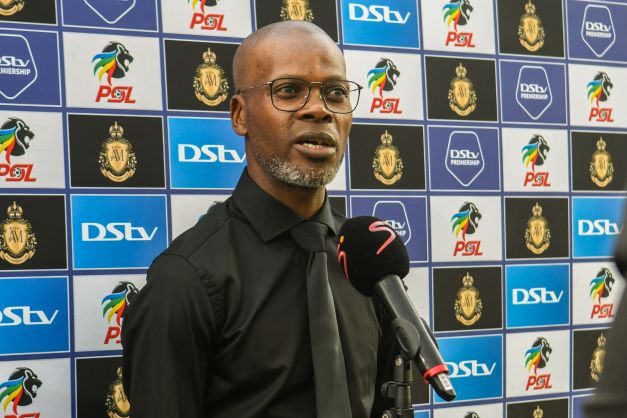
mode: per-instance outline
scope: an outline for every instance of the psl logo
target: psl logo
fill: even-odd
[[[457,239],[461,232],[461,239],[456,241],[453,255],[456,256],[459,254],[462,256],[479,256],[483,255],[480,249],[481,240],[466,240],[466,234],[471,235],[475,233],[482,216],[475,204],[471,202],[465,202],[456,214],[454,214],[451,219],[452,223],[452,229]]]
[[[525,352],[525,365],[529,373],[533,368],[533,374],[530,374],[527,380],[525,389],[526,391],[530,389],[535,390],[549,389],[553,387],[550,383],[551,374],[550,373],[538,375],[538,369],[543,369],[547,364],[549,360],[549,356],[552,352],[550,345],[544,337],[538,337],[530,349]]]
[[[108,43],[103,49],[101,53],[95,55],[92,59],[92,63],[94,63],[93,72],[101,83],[104,75],[106,74],[106,84],[101,84],[99,88],[95,101],[99,102],[104,99],[109,103],[127,103],[131,104],[136,102],[132,97],[132,86],[113,86],[112,81],[113,78],[117,79],[124,78],[129,69],[129,65],[134,59],[124,45],[118,42],[113,41]]]
[[[188,4],[191,2],[192,9],[195,11],[192,16],[189,27],[191,29],[198,27],[203,30],[218,31],[225,31],[228,29],[223,26],[224,14],[214,14],[206,13],[205,6],[217,6],[217,0],[188,0]],[[196,6],[200,3],[199,12],[196,12]]]
[[[371,113],[378,109],[379,113],[386,114],[392,113],[399,114],[403,112],[399,108],[400,98],[383,98],[383,91],[389,92],[393,90],[397,83],[397,79],[400,75],[400,72],[395,64],[389,58],[381,58],[377,63],[374,68],[368,72],[368,86],[374,94],[377,89],[380,97],[373,98],[370,110]]]
[[[615,121],[612,118],[612,108],[608,107],[604,108],[600,106],[600,102],[606,102],[610,95],[610,91],[613,86],[609,76],[605,72],[599,71],[592,81],[587,84],[587,91],[590,102],[592,105],[589,116],[589,121],[595,120],[597,122],[606,122],[610,123]]]
[[[35,135],[24,121],[18,118],[11,117],[0,126],[0,153],[5,152],[4,156],[7,164],[0,163],[0,177],[5,177],[6,182],[16,182],[20,181],[29,182],[33,182],[37,179],[30,176],[33,168],[33,164],[11,164],[11,156],[20,156],[24,155]]]
[[[32,404],[34,399],[37,395],[38,390],[42,386],[42,382],[34,372],[29,368],[23,367],[19,367],[10,375],[8,380],[0,384],[0,403],[2,403],[3,409],[6,414],[7,408],[12,402],[12,408],[13,414],[4,415],[4,418],[40,418],[40,412],[34,412],[22,414],[18,414],[18,407],[23,407]]]
[[[462,32],[458,31],[458,25],[465,26],[468,22],[473,8],[469,0],[453,0],[453,1],[444,5],[442,9],[446,23],[449,28],[453,26],[454,31],[448,31],[445,45],[447,46],[451,43],[456,47],[465,47],[474,48],[475,46],[472,42],[473,32]]]
[[[111,293],[103,298],[101,302],[103,306],[102,313],[104,318],[106,316],[107,322],[111,324],[111,320],[115,315],[115,324],[109,326],[105,337],[104,344],[109,344],[113,340],[115,344],[119,344],[121,340],[117,338],[121,336],[121,324],[126,307],[130,305],[130,304],[137,294],[138,290],[133,283],[126,281],[122,281],[117,284]]]
[[[615,280],[609,268],[603,267],[591,281],[589,286],[590,288],[590,296],[593,301],[597,301],[593,305],[590,318],[614,318],[613,309],[614,304],[610,303],[606,304],[602,303],[602,299],[606,299],[610,294]]]
[[[542,166],[546,160],[550,148],[546,140],[540,135],[534,135],[529,142],[529,143],[522,148],[522,159],[527,169],[524,180],[524,186],[531,184],[532,187],[548,187],[552,185],[549,182],[549,172],[536,171],[536,166]],[[532,171],[528,171],[530,167]]]
[[[477,413],[473,411],[470,411],[465,414],[467,415],[464,415],[464,418],[481,418]]]

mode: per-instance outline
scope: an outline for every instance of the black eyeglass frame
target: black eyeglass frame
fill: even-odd
[[[306,106],[311,96],[311,91],[312,85],[316,84],[320,86],[320,94],[319,96],[323,102],[326,109],[332,113],[341,114],[348,114],[354,112],[354,111],[358,105],[361,94],[361,91],[364,87],[354,81],[346,80],[331,80],[324,82],[311,82],[295,77],[282,77],[253,86],[252,86],[237,90],[235,94],[240,94],[247,91],[267,85],[271,87],[268,90],[271,102],[277,110],[287,112],[297,112]],[[272,85],[276,82],[282,80],[295,80],[305,82],[308,86],[308,90],[303,103],[299,108],[292,110],[287,110],[279,108],[274,102],[272,91]],[[325,97],[322,93],[324,89],[325,83],[344,82],[352,83],[357,86],[357,99],[351,110],[347,112],[340,112],[332,110],[328,105]]]

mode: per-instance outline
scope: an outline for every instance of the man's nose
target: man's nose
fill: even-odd
[[[320,86],[312,86],[306,104],[299,112],[302,118],[323,121],[331,121],[333,117],[333,113],[327,108],[322,95],[322,91]]]

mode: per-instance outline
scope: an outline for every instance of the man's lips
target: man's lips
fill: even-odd
[[[294,147],[300,152],[314,158],[322,158],[334,155],[336,152],[337,144],[333,137],[329,134],[324,132],[312,132],[300,135],[294,140]]]

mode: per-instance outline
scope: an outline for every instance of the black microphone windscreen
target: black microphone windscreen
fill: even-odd
[[[361,216],[347,220],[338,233],[339,242],[337,249],[338,260],[347,277],[358,291],[367,296],[372,296],[374,289],[374,284],[383,277],[389,275],[396,275],[403,279],[409,272],[409,259],[405,245],[390,226],[378,218],[367,216]]]

